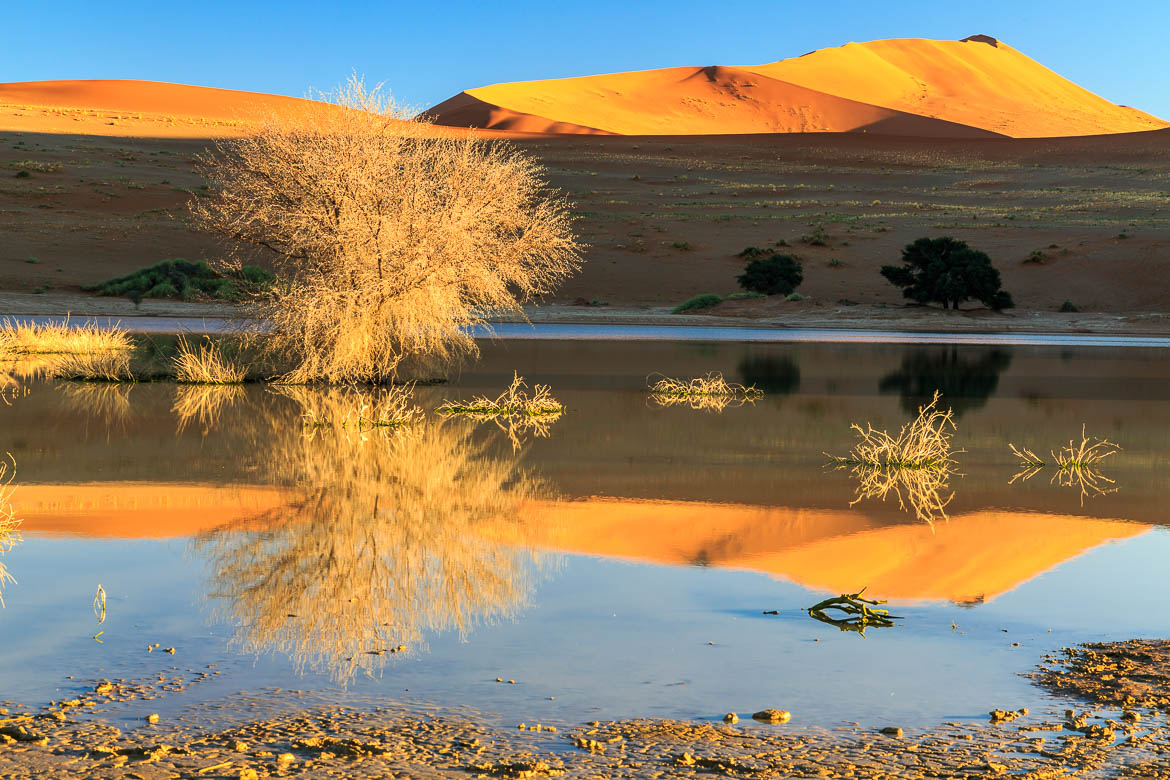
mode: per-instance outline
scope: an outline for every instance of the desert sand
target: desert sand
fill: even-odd
[[[1167,122],[1129,107],[1115,105],[1065,79],[997,39],[979,34],[960,41],[898,39],[849,44],[763,65],[672,68],[552,80],[505,83],[467,90],[429,111],[439,124],[534,132],[703,135],[756,133],[859,132],[919,137],[1046,137],[1132,132],[1168,127]]]
[[[1170,131],[1163,122],[1112,104],[1070,83],[997,40],[931,41],[911,39],[848,45],[752,68],[679,68],[548,82],[527,82],[468,91],[432,111],[444,122],[495,127],[484,135],[508,140],[546,165],[550,183],[573,201],[578,235],[588,244],[583,271],[546,300],[534,319],[667,318],[672,307],[699,293],[735,293],[744,247],[755,246],[795,255],[805,268],[800,300],[728,300],[697,315],[739,322],[853,327],[871,321],[920,329],[1167,330],[1170,290],[1149,282],[1170,272],[1170,213],[1165,182],[1170,175]],[[7,239],[0,251],[0,286],[9,312],[106,311],[113,303],[84,296],[80,288],[173,257],[216,259],[226,250],[188,224],[186,202],[209,194],[190,164],[215,138],[245,133],[258,116],[306,106],[295,98],[149,82],[88,81],[0,84],[0,226]],[[917,237],[952,235],[990,254],[1018,308],[997,316],[972,304],[959,313],[910,306],[877,273]],[[191,307],[180,302],[150,301],[143,307],[157,314]],[[548,110],[553,103],[574,109],[570,115]],[[1061,138],[1008,138],[1059,133]]]

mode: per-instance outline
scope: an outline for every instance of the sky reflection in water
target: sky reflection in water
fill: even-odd
[[[621,715],[704,717],[781,705],[809,724],[875,718],[919,724],[1041,702],[1022,677],[1044,652],[1083,639],[1167,635],[1160,599],[1170,542],[1160,512],[1170,433],[1162,352],[935,346],[496,343],[451,385],[418,390],[428,409],[445,398],[500,391],[516,368],[532,382],[548,383],[569,411],[544,438],[531,438],[518,452],[496,427],[432,417],[413,433],[303,427],[303,414],[339,419],[360,397],[341,391],[274,391],[256,386],[216,393],[158,384],[123,387],[31,383],[29,394],[3,410],[7,443],[19,467],[15,500],[25,539],[3,556],[17,583],[5,585],[0,668],[2,698],[37,702],[59,697],[79,680],[216,664],[222,675],[161,708],[271,686],[327,691],[343,700],[369,695],[472,705],[512,718],[573,721]],[[888,497],[856,503],[850,474],[826,468],[824,453],[849,451],[852,421],[895,429],[935,386],[953,400],[962,452],[948,521],[929,527]],[[1008,484],[1017,470],[1008,442],[1046,452],[1079,433],[1081,426],[1124,447],[1106,468],[1120,491],[1087,499],[1044,479]],[[716,411],[657,407],[642,391],[650,371],[685,377],[710,370],[762,387],[765,399]],[[864,588],[905,617],[893,628],[870,629],[865,639],[813,621],[801,611],[824,596]],[[99,582],[110,596],[100,644],[90,601]],[[145,652],[153,642],[178,648],[174,657]]]

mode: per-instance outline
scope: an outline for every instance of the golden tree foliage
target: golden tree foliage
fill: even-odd
[[[429,632],[452,630],[464,633],[478,624],[511,617],[526,605],[541,565],[536,553],[495,539],[516,537],[523,528],[520,506],[548,494],[542,484],[519,468],[517,455],[497,454],[462,421],[431,422],[401,428],[290,424],[288,415],[273,415],[255,444],[264,448],[272,482],[290,488],[289,502],[264,516],[204,534],[193,543],[209,559],[215,614],[236,625],[236,642],[245,652],[287,652],[299,667],[325,672],[342,684],[359,672],[375,673],[393,653],[418,651]],[[379,402],[368,393],[340,388],[323,391],[285,386],[281,392],[296,401],[304,420],[354,420]]]
[[[245,249],[267,250],[282,278],[258,300],[272,329],[272,347],[298,360],[287,381],[382,382],[392,377],[402,358],[417,354],[445,360],[477,351],[465,329],[494,312],[518,312],[524,300],[548,292],[579,268],[581,250],[572,233],[567,202],[547,188],[540,165],[513,148],[407,118],[389,97],[353,78],[327,101],[312,104],[298,117],[271,120],[253,136],[219,141],[217,150],[199,158],[215,197],[196,199],[191,208],[198,223]]]

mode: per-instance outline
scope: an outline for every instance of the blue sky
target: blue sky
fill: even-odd
[[[640,2],[636,0],[451,2],[382,2],[286,0],[280,3],[168,0],[145,2],[22,2],[4,2],[5,34],[0,50],[0,81],[88,78],[137,78],[302,96],[311,88],[330,89],[355,71],[373,82],[384,81],[405,104],[424,108],[467,88],[500,82],[685,65],[764,63],[847,42],[893,37],[960,38],[977,32],[996,36],[1068,78],[1109,99],[1170,118],[1170,48],[1164,38],[1170,26],[1170,0],[1118,0],[1108,3],[1079,0],[1027,0],[953,3],[886,0],[811,1],[773,0]]]

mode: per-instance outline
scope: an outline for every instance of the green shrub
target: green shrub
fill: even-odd
[[[712,307],[720,303],[722,299],[719,295],[711,293],[697,295],[691,298],[674,308],[671,313],[677,314],[689,311]]]
[[[769,257],[753,259],[746,267],[744,273],[737,277],[738,284],[746,290],[767,295],[786,295],[794,291],[803,280],[803,272],[799,263],[793,255],[773,254]]]
[[[1079,308],[1069,300],[1066,299],[1059,308],[1059,311],[1063,313],[1069,313],[1078,312]]]
[[[96,292],[105,296],[126,296],[137,303],[144,298],[179,298],[190,301],[206,298],[227,301],[241,300],[245,293],[258,292],[272,283],[275,275],[254,265],[245,266],[227,276],[217,273],[204,262],[191,262],[181,258],[174,258],[98,284],[83,286],[83,290]]]
[[[961,302],[974,299],[995,310],[1010,308],[1014,305],[1010,295],[1002,289],[1000,276],[986,253],[969,248],[965,242],[949,237],[932,239],[923,237],[906,246],[902,254],[902,266],[882,266],[880,274],[894,285],[902,289],[904,297],[922,304],[937,302],[956,310]]]
[[[1041,250],[1034,250],[1024,259],[1023,263],[1038,264],[1045,264],[1047,257]]]
[[[810,234],[801,236],[800,241],[810,246],[827,246],[828,242],[828,237],[824,230],[823,226],[817,225]]]
[[[676,241],[671,245],[676,249],[683,251],[688,251],[692,249],[692,248],[688,241]]]
[[[828,267],[838,267],[842,266],[842,261],[838,258],[833,258],[828,261]]]
[[[786,300],[792,302],[797,302],[805,300],[805,296],[804,296],[799,293],[793,292],[786,296]]]
[[[738,292],[727,295],[725,300],[732,300],[753,299],[766,298],[767,296],[761,293],[749,291]]]

